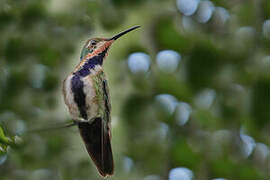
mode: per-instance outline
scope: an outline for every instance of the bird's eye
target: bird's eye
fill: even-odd
[[[91,47],[92,46],[96,45],[96,41],[95,40],[91,40],[90,43]]]

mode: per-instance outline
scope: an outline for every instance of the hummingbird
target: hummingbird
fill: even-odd
[[[68,108],[74,124],[77,125],[81,136],[85,144],[87,151],[97,168],[100,175],[104,177],[113,175],[114,171],[113,155],[111,145],[111,116],[110,118],[111,108],[109,90],[103,67],[103,63],[108,53],[110,46],[121,36],[140,27],[141,26],[135,26],[110,38],[92,38],[87,41],[81,50],[80,61],[73,71],[66,78],[63,83],[63,90],[62,88],[65,103]]]

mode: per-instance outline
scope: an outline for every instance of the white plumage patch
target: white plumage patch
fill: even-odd
[[[79,118],[80,114],[79,110],[74,100],[73,92],[72,91],[72,87],[71,83],[73,75],[72,74],[70,75],[65,79],[63,88],[64,100],[66,105],[68,106],[69,110],[70,113],[73,119]]]
[[[92,68],[90,71],[91,72],[90,75],[93,76],[97,75],[100,71],[104,71],[103,70],[102,66],[98,65],[96,65],[93,70]]]
[[[86,109],[88,120],[92,120],[91,119],[98,116],[98,108],[95,89],[93,86],[93,82],[91,78],[91,76],[87,76],[81,79],[83,80],[84,86],[83,90],[86,96]]]

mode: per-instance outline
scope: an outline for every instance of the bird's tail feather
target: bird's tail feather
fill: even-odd
[[[93,122],[90,123],[86,122],[79,122],[78,125],[80,132],[81,136],[83,139],[85,143],[85,145],[90,156],[94,162],[100,174],[104,177],[108,175],[112,175],[114,169],[112,152],[110,139],[109,130],[106,129],[106,127],[101,118],[95,118]]]

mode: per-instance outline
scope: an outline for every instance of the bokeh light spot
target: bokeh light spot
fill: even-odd
[[[213,12],[214,12],[215,8],[212,2],[210,1],[201,1],[199,5],[198,12],[197,10],[196,17],[197,21],[201,23],[205,23],[209,21],[212,16]]]
[[[123,165],[124,171],[128,173],[129,172],[130,172],[134,164],[133,160],[130,158],[126,156],[123,158]]]
[[[254,151],[255,156],[256,160],[262,163],[264,163],[267,159],[269,157],[270,151],[268,146],[263,143],[256,143],[256,147]]]
[[[193,14],[194,14],[198,7],[199,1],[200,0],[178,0],[176,1],[177,7],[179,10],[179,11],[183,13],[184,15],[189,16]]]
[[[255,29],[253,27],[247,26],[246,26],[239,28],[236,32],[236,37],[240,39],[238,40],[242,40],[241,41],[246,39],[250,39],[254,37],[255,33]]]
[[[181,125],[185,125],[188,122],[190,115],[192,111],[192,110],[191,106],[187,103],[183,102],[179,102],[176,108],[176,118],[178,125],[183,126]]]
[[[176,107],[178,103],[177,99],[173,96],[168,94],[159,94],[161,95],[157,95],[155,98],[155,99],[165,110],[166,111],[170,114],[172,114],[175,110]]]
[[[157,133],[159,134],[160,138],[161,139],[165,139],[166,138],[169,131],[169,126],[165,123],[160,123]]]
[[[162,71],[167,72],[175,72],[178,66],[180,59],[181,61],[181,56],[178,52],[171,50],[162,50],[164,51],[160,51],[157,55],[157,62],[158,66]]]
[[[7,154],[1,154],[0,157],[0,165],[4,164],[6,162],[7,158]]]
[[[270,38],[270,19],[269,19],[265,21],[264,21],[262,29],[263,29],[263,33],[264,37],[269,38]]]
[[[196,22],[194,21],[192,17],[187,16],[183,16],[182,19],[182,24],[184,29],[188,32],[194,32],[198,29],[197,26]]]
[[[242,141],[242,152],[245,157],[249,157],[253,151],[256,145],[256,144],[255,140],[251,137],[245,134],[242,133],[241,132],[240,137]]]
[[[180,167],[172,169],[169,173],[169,180],[192,180],[194,176],[192,171],[190,169],[182,167]]]
[[[147,72],[149,70],[150,64],[150,56],[144,53],[140,52],[135,52],[137,53],[133,53],[129,55],[128,60],[128,66],[132,73]]]
[[[216,96],[216,94],[215,90],[210,89],[206,89],[202,91],[196,96],[195,101],[195,105],[200,108],[205,109],[209,109],[212,104]]]
[[[42,88],[45,78],[47,69],[47,67],[41,64],[37,64],[33,66],[30,76],[30,80],[32,84],[33,87],[39,89],[37,88]]]
[[[230,16],[229,12],[224,8],[222,7],[216,7],[215,10],[215,17],[220,24],[223,25],[229,20]]]
[[[260,64],[262,69],[268,72],[269,72],[270,64],[270,56],[266,56],[262,58],[261,64]]]

